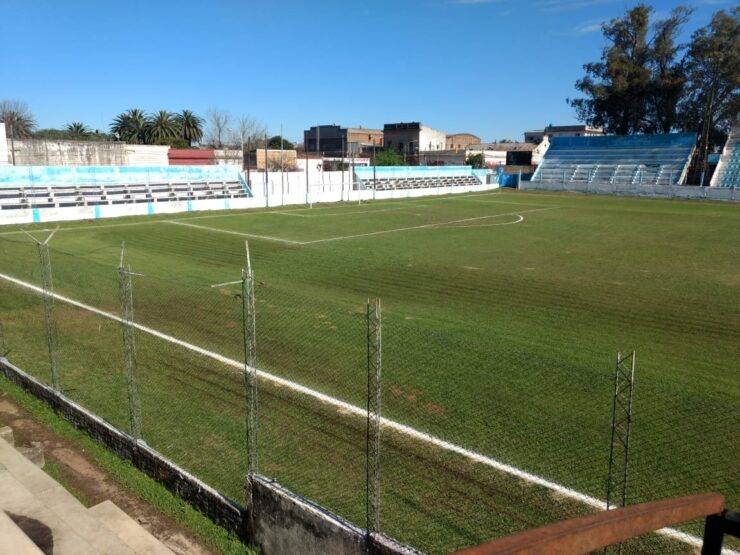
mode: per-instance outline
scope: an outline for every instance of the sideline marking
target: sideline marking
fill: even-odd
[[[54,228],[61,232],[71,230],[83,230],[94,231],[102,229],[118,227],[125,227],[141,225],[152,225],[165,222],[167,220],[155,220],[150,221],[132,222],[116,224],[99,224],[97,220],[87,226],[73,226]],[[14,231],[10,231],[0,232],[0,235],[22,234],[26,232],[20,230],[16,230]],[[41,229],[32,229],[31,232],[45,232],[54,231],[54,229],[46,228]],[[23,226],[27,224],[19,224]]]
[[[418,440],[457,454],[495,469],[558,493],[564,496],[604,511],[607,505],[604,501],[489,457],[384,417],[380,418],[383,427],[389,428]],[[340,415],[343,411],[366,419],[367,410],[309,388],[305,386],[262,370],[256,369],[258,377],[262,379],[306,395],[339,409]],[[192,351],[237,369],[242,373],[245,367],[244,363],[168,335],[141,324],[132,323],[135,328],[150,335]],[[116,315],[56,293],[52,293],[55,299],[121,323],[122,319]],[[703,546],[702,538],[671,528],[664,528],[656,532],[698,547]],[[0,272],[0,278],[43,295],[42,288]],[[723,553],[730,555],[740,555],[737,551],[723,548]]]
[[[219,233],[235,235],[240,237],[255,238],[295,245],[301,245],[306,243],[269,236],[226,230],[196,224],[188,223],[182,220],[163,220],[163,222],[175,225],[185,226]]]

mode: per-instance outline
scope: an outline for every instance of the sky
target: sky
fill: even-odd
[[[361,0],[164,1],[0,0],[0,98],[26,101],[40,128],[61,127],[76,120],[106,132],[115,116],[129,108],[177,111],[188,108],[203,116],[214,107],[236,117],[244,115],[261,120],[273,135],[282,131],[287,139],[302,141],[303,130],[318,123],[381,128],[385,122],[418,121],[448,133],[471,132],[488,141],[507,139],[520,140],[525,130],[577,122],[565,99],[579,95],[573,84],[583,73],[582,64],[597,60],[605,43],[598,27],[637,3],[621,0]],[[649,1],[659,18],[681,3],[696,9],[681,38],[687,40],[693,30],[708,23],[714,11],[731,8],[735,2],[722,0]]]

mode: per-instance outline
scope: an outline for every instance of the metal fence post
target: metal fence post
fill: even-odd
[[[48,244],[58,229],[57,227],[43,242],[38,240],[30,234],[24,231],[32,239],[36,242],[38,248],[42,283],[42,294],[48,354],[52,386],[57,391],[61,391],[61,382],[59,373],[57,353],[58,341],[57,329],[54,311],[54,298],[52,269],[49,251]]]
[[[248,476],[258,472],[257,430],[258,426],[257,409],[257,380],[256,357],[256,318],[254,288],[254,277],[250,257],[248,243],[245,241],[246,259],[246,266],[242,271],[242,307],[243,329],[244,363],[244,380],[246,408],[246,434],[247,466]]]
[[[367,443],[366,447],[367,493],[367,522],[366,526],[368,537],[372,534],[380,531],[380,478],[381,470],[380,447],[381,403],[382,334],[381,304],[380,299],[376,298],[368,301],[367,306],[367,371],[368,375],[367,390]]]
[[[4,328],[2,323],[0,320],[0,358],[6,358],[9,352],[6,339]]]
[[[132,275],[142,275],[132,273],[130,265],[126,268],[124,260],[125,245],[122,241],[121,253],[119,267],[119,296],[121,308],[121,321],[123,340],[123,350],[126,384],[127,382],[129,418],[131,434],[136,440],[141,439],[141,409],[138,382],[136,358],[134,318],[133,311]]]

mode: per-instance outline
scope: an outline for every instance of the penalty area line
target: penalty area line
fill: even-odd
[[[419,441],[459,455],[463,457],[555,492],[569,499],[577,501],[600,510],[607,509],[604,501],[482,454],[384,417],[380,417],[381,426],[395,431]],[[364,418],[368,417],[366,408],[360,407],[330,396],[298,383],[261,370],[255,369],[259,378],[302,394],[338,409],[342,412]],[[133,323],[132,325],[138,330],[231,367],[242,373],[246,367],[244,363],[198,346],[144,325]],[[116,315],[57,293],[52,293],[54,299],[121,323],[122,319]],[[665,528],[655,532],[698,547],[702,546],[702,539],[673,528]],[[0,279],[41,294],[45,293],[42,288],[9,275],[0,273]],[[731,555],[740,555],[740,553],[730,550],[722,551]]]

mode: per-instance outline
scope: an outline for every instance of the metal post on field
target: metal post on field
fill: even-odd
[[[57,227],[43,242],[38,240],[27,232],[23,231],[36,242],[38,248],[42,282],[44,314],[49,363],[52,385],[55,390],[61,391],[61,385],[57,357],[58,339],[56,322],[54,312],[54,298],[52,268],[49,251],[48,244],[58,229]]]
[[[344,185],[345,163],[345,136],[343,135],[341,139],[341,161],[340,165],[341,173],[341,191],[340,200],[344,200]]]
[[[256,319],[254,285],[254,277],[252,268],[248,243],[245,241],[246,261],[246,266],[242,271],[242,308],[243,330],[244,364],[244,379],[246,410],[246,434],[247,470],[250,475],[258,471],[257,431],[258,426],[257,407],[257,380],[256,357]]]
[[[2,322],[0,322],[0,358],[6,358],[9,352],[9,350],[7,346],[7,342],[4,329]]]
[[[366,458],[366,496],[366,527],[368,538],[371,534],[380,532],[380,485],[381,463],[380,455],[381,411],[382,328],[381,305],[380,299],[376,298],[368,301],[367,306],[367,415]]]
[[[377,185],[376,176],[376,164],[375,157],[376,153],[375,146],[375,140],[373,137],[372,141],[373,149],[373,200],[375,200],[376,196]]]
[[[137,440],[141,438],[141,409],[138,385],[133,307],[132,275],[142,275],[131,271],[131,267],[125,265],[125,243],[122,241],[119,268],[119,297],[121,308],[121,322],[123,341],[123,354],[128,397],[129,419],[131,434]]]
[[[306,187],[306,204],[309,205],[309,188],[308,159],[308,153],[307,146],[308,141],[305,141],[306,145],[304,145],[305,165]]]
[[[618,353],[614,376],[611,440],[609,459],[607,486],[607,509],[626,506],[627,500],[629,453],[629,447],[632,419],[632,408],[636,359],[635,351],[625,355]]]

